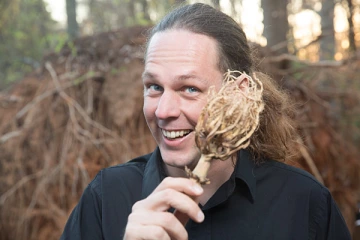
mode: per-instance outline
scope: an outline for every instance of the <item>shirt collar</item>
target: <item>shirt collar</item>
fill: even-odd
[[[247,150],[240,150],[238,153],[237,161],[234,172],[235,172],[235,178],[241,179],[247,186],[251,196],[252,200],[255,201],[256,185],[256,178],[254,173],[254,169],[256,168],[255,162],[254,162],[250,152]]]
[[[143,199],[149,196],[166,176],[164,168],[162,162],[161,158],[161,154],[159,148],[157,147],[150,157],[145,167],[143,180],[142,197]],[[247,186],[251,196],[252,200],[255,201],[256,185],[256,179],[254,174],[254,170],[256,166],[253,160],[249,151],[245,150],[240,150],[237,157],[237,161],[234,172],[236,178],[241,179]]]
[[[164,170],[164,169],[162,165],[161,154],[159,148],[157,147],[153,153],[151,155],[145,167],[143,179],[142,197],[143,199],[149,196],[155,189],[165,177]]]

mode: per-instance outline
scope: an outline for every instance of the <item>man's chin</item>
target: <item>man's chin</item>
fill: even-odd
[[[197,161],[189,161],[178,159],[177,161],[165,159],[166,160],[163,160],[168,173],[170,174],[168,175],[174,175],[173,173],[177,173],[176,175],[181,175],[186,176],[185,167],[186,167],[192,171],[195,167],[197,163]]]

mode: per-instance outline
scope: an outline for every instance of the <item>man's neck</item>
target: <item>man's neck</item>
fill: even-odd
[[[208,176],[210,183],[202,186],[205,192],[198,198],[199,203],[204,206],[206,203],[215,193],[221,186],[224,183],[230,178],[234,170],[234,167],[236,163],[236,159],[230,158],[224,161],[218,160],[212,160],[210,168],[208,172]],[[185,171],[181,169],[170,166],[165,166],[166,170],[169,176],[174,177],[187,177]]]

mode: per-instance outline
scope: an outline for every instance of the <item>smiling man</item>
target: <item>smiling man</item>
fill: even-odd
[[[209,37],[201,34],[195,34],[186,30],[171,30],[158,33],[153,36],[148,46],[143,77],[144,87],[144,114],[150,129],[160,149],[163,162],[166,164],[168,172],[171,176],[177,175],[182,177],[184,166],[194,167],[200,157],[200,153],[195,144],[195,134],[194,130],[201,111],[205,105],[207,100],[207,94],[209,87],[214,85],[219,89],[222,83],[223,73],[219,70],[218,65],[217,46],[215,41]]]
[[[209,6],[202,4],[194,4],[181,7],[168,14],[150,33],[145,59],[145,67],[143,75],[144,91],[144,114],[149,127],[158,145],[154,152],[134,159],[127,163],[102,170],[89,185],[70,217],[61,239],[238,239],[247,240],[274,239],[278,240],[287,239],[348,240],[350,236],[341,214],[328,190],[306,172],[284,164],[283,161],[296,155],[296,132],[290,117],[291,111],[289,99],[266,75],[256,72],[264,87],[263,99],[265,107],[260,117],[260,126],[251,138],[251,142],[248,148],[240,151],[226,161],[213,160],[208,175],[211,182],[201,187],[186,178],[185,167],[194,168],[201,155],[195,143],[195,127],[201,111],[206,104],[208,91],[212,85],[218,90],[222,84],[223,75],[227,69],[242,71],[253,77],[255,73],[250,50],[244,33],[232,18]],[[174,209],[188,215],[191,219],[184,227],[173,213]]]

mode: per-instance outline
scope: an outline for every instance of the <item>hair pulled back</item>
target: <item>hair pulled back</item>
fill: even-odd
[[[208,5],[200,3],[185,5],[175,9],[165,16],[151,31],[148,37],[148,44],[152,36],[157,33],[169,30],[186,30],[191,32],[208,36],[212,38],[217,42],[218,50],[218,66],[220,71],[224,73],[229,69],[244,72],[253,77],[257,76],[262,83],[264,88],[263,92],[264,110],[260,116],[260,122],[258,130],[253,134],[249,148],[257,160],[265,159],[269,158],[275,160],[289,160],[298,154],[296,138],[298,137],[292,116],[295,114],[290,99],[286,93],[280,89],[278,85],[270,77],[263,73],[254,71],[252,54],[245,33],[241,28],[231,17],[216,9]]]

